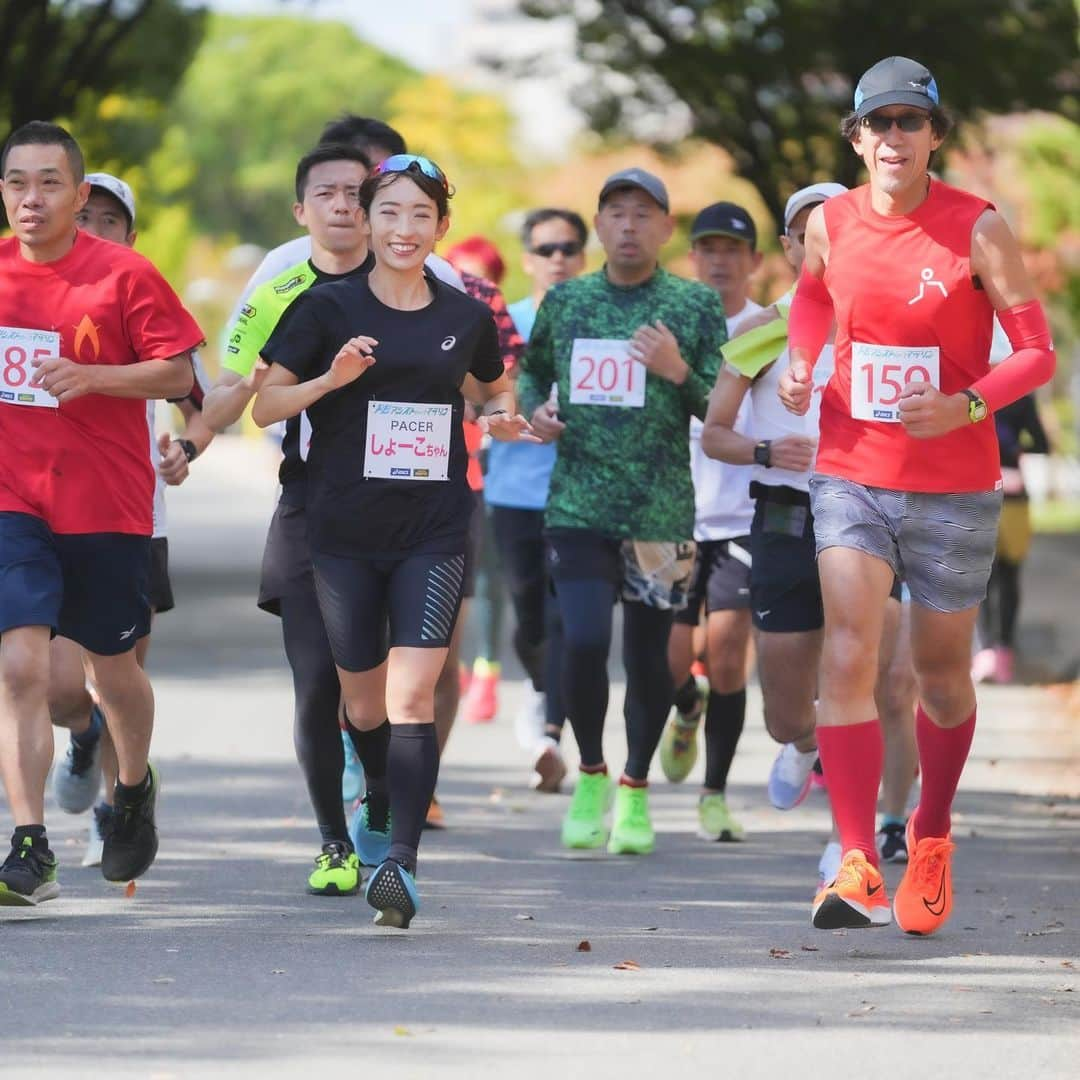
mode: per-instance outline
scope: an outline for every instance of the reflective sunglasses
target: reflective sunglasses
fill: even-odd
[[[904,133],[913,133],[923,130],[929,120],[929,114],[925,112],[919,112],[907,113],[896,116],[886,116],[873,113],[861,119],[862,126],[869,128],[874,134],[881,135],[887,133],[894,124]]]
[[[446,176],[440,168],[428,158],[419,155],[407,154],[394,154],[382,161],[373,171],[372,175],[378,175],[386,173],[405,173],[411,171],[417,171],[439,183],[445,191],[449,191],[449,184]]]
[[[569,241],[567,242],[552,242],[539,244],[531,248],[531,253],[545,259],[549,258],[558,252],[568,258],[581,254],[584,245],[578,241]]]

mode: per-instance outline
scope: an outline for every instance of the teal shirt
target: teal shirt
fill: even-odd
[[[604,270],[561,283],[548,292],[540,307],[517,382],[521,411],[527,416],[548,397],[551,383],[558,382],[560,419],[567,425],[558,442],[545,519],[548,527],[590,529],[615,538],[654,541],[688,540],[694,533],[694,494],[690,470],[688,428],[691,416],[704,418],[727,333],[721,300],[712,289],[658,269],[648,281],[630,288],[611,285]],[[659,320],[673,332],[690,373],[681,387],[651,373],[647,375],[644,407],[626,408],[571,403],[570,362],[576,338],[628,340],[642,326]]]

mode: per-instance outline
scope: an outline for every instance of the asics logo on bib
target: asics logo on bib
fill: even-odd
[[[444,339],[440,346],[443,351],[448,351],[456,345],[456,338],[452,335]]]
[[[925,267],[920,273],[921,280],[918,287],[918,292],[913,298],[908,301],[909,306],[921,301],[924,297],[928,288],[934,288],[939,289],[943,297],[948,297],[948,292],[943,283],[935,279],[933,267]]]

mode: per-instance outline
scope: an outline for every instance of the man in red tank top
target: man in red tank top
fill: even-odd
[[[840,873],[814,898],[813,925],[824,929],[888,924],[890,908],[874,845],[874,818],[882,765],[882,737],[873,697],[883,614],[894,574],[905,579],[912,597],[912,648],[919,693],[916,727],[922,779],[920,802],[908,824],[909,864],[891,909],[903,931],[930,934],[948,918],[952,908],[950,809],[974,733],[976,701],[969,670],[973,629],[990,571],[1001,504],[998,454],[991,413],[1052,378],[1055,361],[1049,331],[1011,230],[990,203],[931,178],[927,165],[951,127],[930,71],[914,60],[891,56],[864,72],[841,132],[866,165],[870,182],[813,210],[807,226],[805,260],[790,318],[790,368],[780,381],[779,396],[789,410],[803,414],[809,405],[813,362],[836,318],[835,371],[822,396],[819,452],[810,490],[826,622],[817,719],[818,746],[844,851]],[[995,310],[1016,351],[991,372],[989,350]]]

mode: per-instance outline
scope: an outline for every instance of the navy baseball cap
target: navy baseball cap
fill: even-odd
[[[744,208],[731,202],[719,202],[706,207],[698,213],[691,226],[690,237],[691,244],[705,237],[720,235],[748,241],[751,251],[756,250],[756,227],[752,218]]]
[[[670,212],[668,193],[662,181],[654,175],[638,168],[629,168],[618,172],[608,177],[600,191],[598,202],[600,209],[609,195],[618,190],[637,188],[649,195],[666,213]]]
[[[908,105],[928,111],[940,103],[937,84],[929,70],[919,62],[900,56],[893,56],[880,61],[865,72],[859,80],[854,93],[854,107],[857,117],[862,118],[879,108],[891,105]]]

